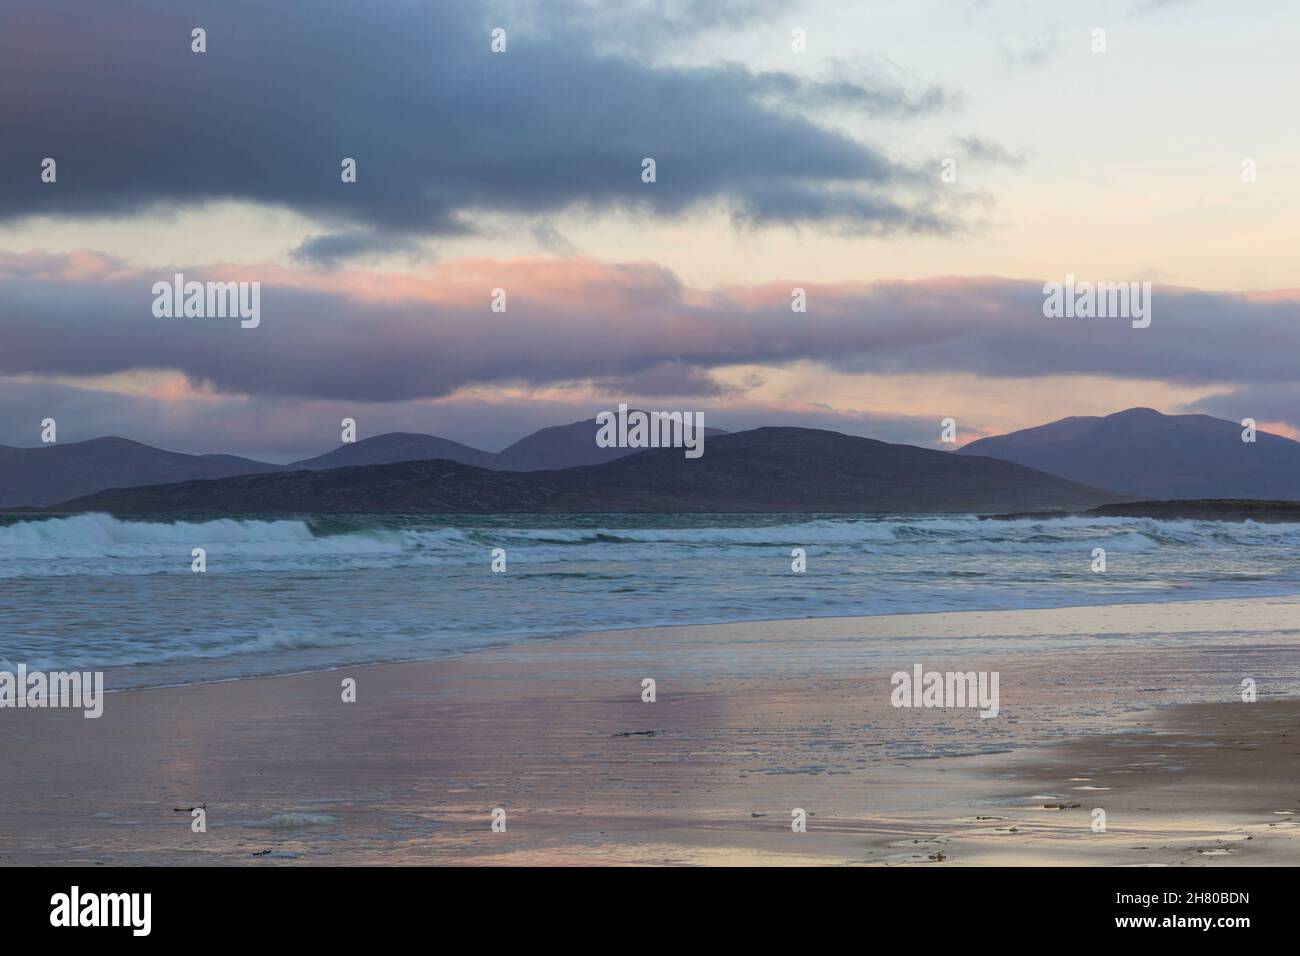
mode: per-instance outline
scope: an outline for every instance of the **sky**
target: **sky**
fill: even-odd
[[[336,447],[343,417],[356,419],[359,438],[395,430],[436,434],[495,452],[538,427],[579,420],[618,405],[703,412],[709,426],[803,425],[940,448],[941,421],[955,419],[960,443],[1073,415],[1103,415],[1137,405],[1258,421],[1265,429],[1300,438],[1299,126],[1294,122],[1300,4],[1254,0],[787,2],[783,0],[452,2],[221,2],[8,0],[0,15],[0,445],[37,446],[44,418],[55,418],[61,443],[114,434],[183,452],[227,452],[283,462]],[[1043,284],[1078,281],[1151,283],[1151,325],[1139,329],[1124,318],[1045,317]],[[155,282],[259,282],[261,320],[155,316]],[[340,175],[344,158],[356,160],[355,183]]]

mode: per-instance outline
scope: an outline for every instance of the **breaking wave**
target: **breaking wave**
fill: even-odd
[[[628,516],[627,524],[605,523],[584,527],[566,526],[557,519],[530,519],[537,527],[520,527],[487,520],[450,526],[424,516],[355,516],[308,519],[215,518],[207,520],[129,521],[102,513],[16,521],[0,526],[0,577],[169,573],[189,569],[193,547],[206,550],[210,571],[283,570],[344,570],[352,568],[463,564],[483,560],[484,549],[507,548],[513,561],[662,561],[704,556],[722,558],[800,546],[812,553],[893,556],[958,556],[1071,553],[1086,545],[1129,554],[1165,547],[1219,548],[1300,546],[1300,525],[1113,518],[987,520],[960,516],[929,517],[759,518],[715,516],[710,523]]]

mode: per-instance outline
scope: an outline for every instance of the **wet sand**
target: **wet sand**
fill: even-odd
[[[627,630],[486,650],[452,659],[109,694],[99,721],[70,710],[0,710],[0,761],[6,776],[0,810],[0,864],[547,864],[1208,865],[1300,863],[1294,819],[1300,803],[1300,604],[1289,598],[1023,611],[948,613]],[[987,720],[970,708],[894,708],[889,675],[918,663],[927,669],[1000,672],[1000,713]],[[190,807],[206,807],[207,832],[192,832]],[[1241,701],[1240,681],[1257,681],[1259,701]],[[642,702],[642,679],[656,680],[656,702]],[[807,832],[791,832],[794,809],[807,812]],[[344,678],[356,679],[356,703],[341,700]],[[1093,809],[1106,810],[1106,832],[1093,831]],[[491,829],[495,807],[505,810],[505,833]]]

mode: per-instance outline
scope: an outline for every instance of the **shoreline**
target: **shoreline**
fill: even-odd
[[[1204,597],[1171,598],[1154,596],[1149,600],[986,609],[925,611],[921,610],[856,615],[840,614],[807,616],[799,618],[777,617],[648,625],[634,624],[596,630],[571,631],[501,639],[488,644],[450,650],[438,655],[405,657],[362,662],[347,662],[305,667],[298,669],[217,677],[199,677],[166,683],[133,684],[116,688],[105,686],[104,693],[109,694],[265,679],[272,679],[333,672],[344,669],[424,664],[457,659],[469,655],[527,645],[552,643],[631,631],[664,631],[814,621],[837,622],[959,614],[1017,614],[1023,612],[1041,612],[1235,602],[1300,602],[1300,590],[1283,593],[1252,595],[1246,598]],[[160,669],[191,667],[197,662],[224,663],[238,656],[230,655],[162,662],[137,662],[89,667],[69,667],[52,669],[102,671],[106,674],[129,671],[155,672]]]
[[[1001,612],[973,611],[620,630],[474,651],[454,658],[115,692],[98,720],[83,720],[79,711],[0,711],[0,752],[10,780],[0,818],[0,863],[418,864],[423,863],[838,863],[952,865],[971,863],[1186,862],[1186,842],[1252,835],[1222,854],[1195,853],[1195,863],[1300,861],[1282,811],[1296,808],[1288,733],[1300,744],[1296,674],[1300,659],[1300,602],[1268,598]],[[893,708],[889,673],[914,662],[938,669],[1001,671],[1001,716],[984,721],[973,711]],[[1051,812],[1031,806],[1036,796],[1072,803],[1070,777],[1092,777],[1111,815],[1109,836],[1091,833],[1087,806]],[[1168,807],[1148,796],[1189,774],[1202,781]],[[1236,676],[1247,671],[1260,682],[1257,704],[1232,703]],[[1196,759],[1210,752],[1232,754],[1231,772]],[[188,807],[206,809],[207,832],[192,833]],[[807,811],[807,833],[790,831],[793,809]],[[356,679],[356,704],[340,700],[344,677]],[[656,679],[656,703],[641,702],[643,678]],[[507,832],[491,831],[491,812],[506,809]],[[1129,756],[1154,741],[1159,747],[1134,762]],[[1252,738],[1254,750],[1229,745]]]

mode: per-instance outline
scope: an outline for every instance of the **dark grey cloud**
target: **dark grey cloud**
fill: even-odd
[[[299,256],[324,261],[414,238],[472,232],[478,212],[540,217],[565,209],[626,210],[665,217],[721,204],[742,222],[835,224],[865,232],[952,229],[956,221],[940,209],[934,178],[816,119],[829,104],[874,115],[906,116],[946,106],[947,94],[849,65],[821,81],[734,66],[681,69],[599,52],[598,26],[572,19],[539,26],[548,5],[520,7],[516,17],[459,2],[354,4],[225,0],[179,5],[163,0],[91,5],[80,0],[11,0],[0,12],[0,121],[6,144],[0,155],[0,220],[32,216],[117,216],[229,198],[290,208],[322,222],[325,232],[298,249]],[[669,5],[686,23],[720,23],[728,14]],[[58,183],[40,183],[40,162],[47,155],[58,162]],[[197,25],[207,30],[207,53],[190,52],[190,30]],[[340,162],[347,156],[357,161],[358,182],[340,182]],[[507,53],[490,52],[490,30],[507,28]],[[656,159],[658,182],[646,185],[640,176],[643,157]],[[764,7],[732,3],[738,15]]]
[[[345,232],[329,233],[308,238],[293,251],[292,257],[300,263],[330,267],[335,266],[346,260],[353,261],[363,258],[400,253],[416,258],[422,251],[419,242],[407,236],[386,234],[365,230],[354,230]]]
[[[620,377],[596,379],[593,383],[595,387],[608,394],[624,394],[642,397],[714,397],[738,393],[744,390],[729,387],[720,382],[706,370],[693,367],[681,361],[666,361],[650,368],[637,371]]]
[[[752,22],[772,23],[798,7],[797,0],[621,0],[534,0],[524,3],[514,0],[484,0],[483,6],[494,25],[517,24],[535,35],[561,37],[579,32],[600,51],[640,57],[648,51],[667,46],[679,47],[684,41],[714,34],[724,38]]]

